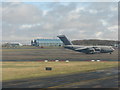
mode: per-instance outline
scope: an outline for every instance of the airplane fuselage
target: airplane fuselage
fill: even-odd
[[[64,48],[70,49],[75,51],[82,52],[88,54],[101,53],[111,53],[115,50],[110,46],[88,46],[74,45],[65,45]]]

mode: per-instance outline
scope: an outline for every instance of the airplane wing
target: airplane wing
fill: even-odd
[[[87,47],[84,47],[75,49],[77,51],[83,50],[87,49]]]

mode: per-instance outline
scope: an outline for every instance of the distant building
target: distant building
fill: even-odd
[[[63,44],[60,39],[35,39],[31,41],[31,45],[34,46],[62,46]]]
[[[22,46],[22,44],[17,42],[13,42],[9,43],[5,43],[1,45],[4,47],[15,47]]]

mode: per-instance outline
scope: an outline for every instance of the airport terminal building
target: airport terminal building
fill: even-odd
[[[31,41],[31,45],[34,46],[63,46],[63,44],[60,39],[35,39]]]

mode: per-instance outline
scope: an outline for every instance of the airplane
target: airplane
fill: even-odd
[[[77,45],[73,45],[71,41],[69,40],[68,39],[65,35],[60,35],[56,36],[64,43],[64,48],[70,49],[75,51],[80,52],[87,54],[91,54],[102,53],[108,53],[113,54],[111,53],[115,50],[111,47],[113,46],[85,46]]]

